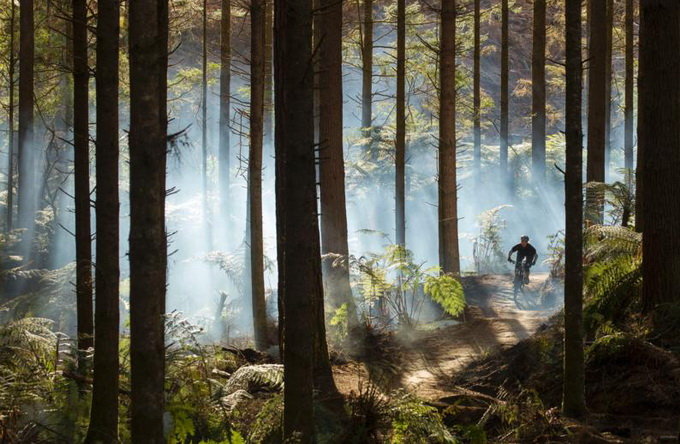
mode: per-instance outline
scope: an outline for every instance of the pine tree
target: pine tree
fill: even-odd
[[[92,278],[90,216],[89,134],[89,76],[87,38],[87,0],[72,0],[73,18],[73,109],[74,123],[73,127],[74,139],[74,177],[75,211],[76,277],[77,320],[78,348],[81,352],[93,346],[93,329]],[[84,372],[83,360],[79,358],[79,368]]]
[[[279,0],[275,4],[275,110],[277,251],[279,275],[279,313],[284,369],[284,439],[310,444],[314,439],[313,400],[315,302],[322,290],[321,285],[318,226],[316,211],[316,182],[314,140],[313,100],[312,51],[312,6],[310,0]]]
[[[438,190],[439,244],[440,265],[444,273],[459,274],[460,270],[458,238],[456,163],[456,143],[455,122],[456,96],[455,83],[456,5],[455,0],[442,0],[440,44],[439,54],[440,98],[439,127],[439,164],[438,168],[439,178]]]
[[[251,49],[250,66],[251,70],[250,85],[250,140],[248,164],[248,207],[250,274],[255,343],[257,350],[263,350],[267,348],[266,302],[265,303],[263,228],[262,213],[262,161],[263,149],[265,77],[265,17],[267,6],[266,0],[251,0],[250,10],[251,14]]]
[[[545,70],[546,30],[546,0],[534,0],[533,21],[532,79],[532,170],[533,178],[539,186],[543,184],[545,177],[546,122],[546,93]]]
[[[647,312],[654,313],[660,305],[680,302],[680,263],[677,258],[680,245],[680,202],[678,198],[680,191],[680,178],[678,174],[680,167],[680,81],[680,3],[675,0],[641,0],[640,6],[639,67],[639,124],[638,128],[639,146],[642,155],[641,170],[644,187],[642,191],[644,227],[643,236],[643,305]]]
[[[143,2],[130,2],[129,9],[130,96],[130,130],[129,139],[130,161],[130,259],[131,381],[131,432],[133,442],[157,444],[165,443],[163,432],[165,360],[164,320],[167,264],[167,252],[165,220],[167,120],[168,0],[148,0]]]
[[[97,234],[95,280],[95,345],[93,389],[89,428],[86,442],[118,443],[118,416],[119,358],[119,280],[120,276],[119,257],[119,197],[118,193],[119,167],[119,37],[120,7],[119,0],[99,0],[98,4],[96,49],[97,55],[96,100],[97,107],[96,134],[96,230]]]
[[[581,31],[581,0],[565,0],[566,86],[566,151],[565,200],[565,321],[564,354],[563,400],[562,409],[565,415],[573,417],[581,417],[585,412],[583,329],[582,312],[583,284],[582,258],[583,254],[582,153],[582,129],[581,124],[582,80]]]

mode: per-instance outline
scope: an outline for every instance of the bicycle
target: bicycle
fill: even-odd
[[[513,284],[513,300],[517,308],[522,309],[523,308],[518,301],[518,295],[521,294],[523,299],[525,299],[525,273],[530,266],[529,264],[523,263],[515,267],[515,270]],[[517,265],[515,261],[510,262]]]

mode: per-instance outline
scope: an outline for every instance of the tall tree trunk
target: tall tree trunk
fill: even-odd
[[[645,186],[642,191],[644,224],[643,239],[643,304],[646,311],[653,313],[660,304],[680,302],[680,259],[677,252],[680,248],[680,202],[678,198],[680,193],[680,105],[680,3],[676,0],[641,0],[640,8],[639,112],[639,145],[643,158],[641,174]]]
[[[210,218],[210,212],[208,196],[209,191],[208,178],[208,163],[207,118],[208,85],[207,74],[207,65],[208,61],[207,46],[207,23],[208,17],[207,8],[208,10],[207,0],[203,0],[202,17],[202,89],[201,112],[201,136],[202,158],[202,202],[203,218],[206,240],[206,247],[209,251],[212,247],[212,226]]]
[[[36,157],[35,152],[37,148],[34,143],[34,112],[33,108],[34,90],[34,63],[35,49],[33,0],[20,0],[20,37],[19,60],[19,91],[18,154],[19,176],[17,193],[18,201],[18,226],[28,230],[24,235],[24,242],[23,253],[29,253],[33,230],[35,213],[37,209],[35,162]]]
[[[264,161],[265,165],[272,165],[270,159],[273,159],[274,141],[274,119],[273,114],[274,110],[273,97],[273,7],[274,9],[273,1],[268,1],[265,13],[265,32],[264,55],[264,130],[264,146],[263,152],[265,157]]]
[[[231,64],[231,0],[221,0],[221,20],[220,30],[221,34],[220,53],[220,77],[219,144],[219,170],[220,208],[223,222],[229,220],[229,209],[230,165],[230,112]]]
[[[634,164],[633,158],[634,154],[634,12],[634,0],[625,0],[625,34],[626,38],[625,49],[625,84],[624,125],[624,166],[626,170],[626,183],[630,191],[632,192],[633,185],[632,181]]]
[[[322,300],[320,249],[316,200],[316,184],[313,107],[312,42],[312,5],[310,0],[282,0],[275,2],[275,79],[277,240],[279,265],[279,296],[281,304],[284,351],[284,439],[294,439],[298,442],[309,443],[314,440],[314,427],[312,398],[314,377],[315,345],[326,337],[319,338],[317,330],[319,311],[317,301]]]
[[[90,211],[89,145],[89,73],[87,47],[87,0],[73,0],[73,41],[74,127],[74,179],[75,213],[76,274],[77,318],[78,348],[81,352],[93,346],[93,316]],[[83,371],[83,360],[79,358],[79,368]]]
[[[590,0],[590,35],[589,49],[588,126],[587,182],[605,182],[605,168],[606,110],[608,102],[606,98],[606,57],[607,35],[606,29],[607,17],[607,5],[605,0]],[[586,219],[588,223],[601,224],[603,220],[603,199],[600,193],[588,189],[586,203]]]
[[[608,180],[609,175],[611,152],[611,129],[612,97],[611,93],[612,89],[612,76],[613,72],[612,68],[613,46],[614,10],[614,0],[606,0],[607,7],[606,24],[606,36],[607,40],[605,50],[605,159],[604,163],[605,173],[604,172],[605,181]]]
[[[321,0],[319,5],[323,12],[315,15],[315,34],[318,29],[319,58],[318,93],[319,117],[318,121],[320,149],[319,163],[321,225],[321,246],[324,283],[324,289],[334,310],[344,305],[347,309],[349,330],[353,331],[358,325],[358,320],[350,283],[348,259],[349,253],[345,190],[345,171],[343,147],[342,21],[342,3],[332,0]]]
[[[118,190],[119,168],[119,57],[120,7],[119,0],[99,0],[97,22],[96,131],[96,230],[97,234],[95,280],[96,301],[95,305],[94,370],[93,391],[87,442],[118,443],[117,427],[118,411],[119,361],[118,357],[119,337],[119,281],[120,277],[119,256],[119,199]]]
[[[474,44],[473,67],[473,157],[473,171],[476,187],[481,186],[481,67],[480,63],[481,55],[481,21],[480,0],[474,0]]]
[[[456,160],[456,134],[455,130],[456,118],[455,61],[456,27],[456,0],[442,0],[439,62],[440,88],[439,141],[439,163],[438,167],[439,179],[438,191],[439,245],[440,266],[443,272],[457,275],[460,271],[458,237]]]
[[[363,138],[371,138],[372,116],[372,101],[373,95],[372,91],[373,75],[373,37],[374,33],[373,26],[373,0],[364,0],[362,38],[363,36],[362,47],[362,119],[361,124],[364,129]]]
[[[164,443],[163,429],[165,358],[164,326],[167,258],[165,217],[167,126],[168,0],[149,0],[142,2],[130,2],[129,7],[130,96],[130,205],[131,209],[130,252],[131,379],[132,385],[131,430],[133,442],[156,444]]]
[[[502,182],[503,192],[510,195],[510,173],[508,163],[509,131],[509,9],[508,0],[502,0],[501,47],[501,90],[500,105],[501,111],[500,122],[500,175]]]
[[[582,259],[583,230],[582,177],[582,128],[581,124],[582,84],[581,23],[581,0],[565,0],[566,86],[566,164],[565,187],[565,329],[564,348],[563,411],[566,416],[579,417],[585,414],[584,365],[582,309],[583,282]]]
[[[250,138],[248,163],[249,227],[250,260],[252,309],[254,324],[255,347],[259,350],[264,350],[268,347],[267,338],[266,309],[264,279],[263,225],[262,218],[262,171],[265,70],[264,60],[265,56],[265,18],[267,6],[266,0],[251,0],[251,51],[250,64],[251,68],[250,87]]]
[[[545,175],[546,121],[546,94],[545,71],[546,29],[546,0],[534,0],[533,23],[532,79],[532,163],[534,179],[539,186],[544,183]]]
[[[13,227],[13,210],[14,180],[15,162],[14,164],[15,150],[15,120],[14,116],[15,106],[15,67],[16,63],[15,48],[15,33],[16,11],[16,5],[13,0],[10,4],[9,37],[8,84],[9,93],[8,102],[8,157],[7,180],[7,203],[6,224],[5,226],[7,234]]]
[[[406,223],[405,208],[405,155],[406,149],[405,78],[405,38],[406,30],[405,21],[406,7],[405,0],[398,0],[397,5],[397,67],[396,78],[397,82],[396,91],[396,129],[395,152],[395,190],[396,236],[397,244],[403,247],[406,245],[405,228]]]

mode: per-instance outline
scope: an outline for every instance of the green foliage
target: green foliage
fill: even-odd
[[[444,311],[454,316],[461,312],[465,303],[462,286],[456,277],[448,276],[440,276],[440,269],[436,267],[424,269],[422,264],[415,263],[412,253],[400,245],[389,245],[383,254],[358,257],[351,256],[349,262],[354,287],[358,289],[363,301],[358,308],[363,308],[365,317],[370,323],[375,322],[390,324],[394,319],[399,325],[412,326],[418,321],[427,297],[441,305]]]
[[[565,248],[564,231],[562,229],[556,233],[548,236],[548,258],[543,262],[550,266],[550,277],[554,279],[563,279],[565,271],[564,270]]]
[[[501,273],[505,272],[507,268],[505,255],[502,248],[502,240],[501,233],[506,225],[506,221],[500,217],[500,211],[511,206],[508,205],[502,205],[485,211],[478,216],[478,224],[480,228],[479,234],[473,240],[473,257],[476,274]]]
[[[463,287],[459,280],[449,275],[427,276],[424,288],[426,294],[430,296],[434,301],[441,305],[444,310],[452,316],[458,316],[465,309],[465,297]]]
[[[625,329],[629,316],[640,311],[640,293],[642,282],[642,240],[641,235],[627,228],[615,226],[592,226],[587,229],[585,235],[586,244],[585,259],[589,265],[585,268],[584,279],[585,302],[584,309],[584,319],[587,330],[592,334],[605,334],[618,329]]]
[[[454,443],[458,442],[453,435],[442,422],[442,417],[435,408],[427,405],[421,400],[409,393],[399,390],[386,394],[381,392],[376,385],[370,383],[364,386],[360,384],[358,394],[353,392],[348,399],[348,403],[350,418],[350,426],[347,434],[343,437],[342,442],[354,443],[375,442],[408,443]]]
[[[426,405],[421,401],[409,394],[403,393],[397,393],[393,398],[390,411],[392,430],[391,442],[409,444],[414,443],[454,443],[458,442],[442,422],[441,417],[435,408]]]
[[[0,319],[9,320],[16,320],[25,317],[40,317],[50,319],[56,323],[56,330],[71,334],[75,333],[75,296],[72,284],[75,280],[75,263],[71,263],[62,268],[54,270],[28,270],[14,269],[3,272],[3,278],[8,280],[15,279],[28,279],[35,282],[30,288],[29,292],[20,295],[0,305]]]
[[[272,444],[281,442],[283,433],[283,394],[273,397],[264,404],[260,410],[251,429],[251,431],[248,437],[248,441],[257,444]]]
[[[595,198],[599,199],[604,202],[607,210],[607,216],[608,224],[615,225],[622,224],[627,225],[631,222],[632,216],[635,212],[635,195],[634,188],[623,182],[617,181],[612,183],[594,182],[588,182],[585,186],[586,190]],[[634,186],[634,174],[624,170],[624,173]]]

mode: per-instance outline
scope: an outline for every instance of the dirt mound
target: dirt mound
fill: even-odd
[[[622,334],[600,337],[586,348],[586,403],[590,414],[589,421],[600,428],[634,440],[644,436],[675,433],[677,429],[677,419],[680,414],[680,361],[676,354],[658,347],[642,339]],[[477,360],[467,366],[450,380],[452,387],[459,386],[479,393],[504,399],[517,399],[531,392],[540,398],[540,403],[547,409],[559,407],[561,403],[562,388],[563,330],[560,316],[555,316],[532,336],[511,347]],[[458,399],[459,404],[474,405],[475,401]]]

